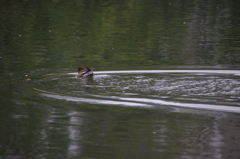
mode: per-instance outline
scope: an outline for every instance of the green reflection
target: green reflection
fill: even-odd
[[[56,93],[63,93],[56,80],[46,81],[43,76],[39,77],[34,75],[49,73],[54,69],[54,73],[66,68],[74,69],[80,65],[92,67],[96,70],[145,68],[162,68],[162,66],[191,65],[201,65],[240,64],[240,18],[240,3],[233,0],[226,1],[206,0],[200,1],[174,0],[170,1],[162,0],[70,0],[66,1],[60,0],[23,0],[17,1],[1,0],[0,5],[0,71],[1,75],[0,96],[1,101],[0,114],[0,158],[66,158],[82,156],[86,158],[122,158],[176,158],[184,155],[186,149],[189,156],[198,156],[203,150],[196,152],[198,135],[205,132],[200,132],[209,122],[209,118],[190,114],[170,113],[166,111],[156,110],[135,109],[89,104],[79,105],[75,103],[43,98],[33,87],[43,89],[48,88],[47,84],[56,88]],[[70,138],[72,130],[81,131],[77,138]],[[75,117],[79,119],[77,124],[69,122]],[[81,112],[81,115],[71,115],[72,112]],[[68,92],[73,91],[68,86],[64,91]],[[90,93],[94,93],[95,89],[87,88]],[[40,80],[43,84],[39,86]],[[29,77],[22,73],[27,73]]]
[[[93,67],[138,66],[167,65],[196,65],[239,64],[239,17],[239,3],[231,1],[217,3],[213,0],[209,2],[187,1],[183,0],[179,1],[157,1],[153,0],[149,1],[141,0],[107,1],[103,0],[99,1],[84,1],[80,0],[78,1],[1,1],[1,22],[0,26],[1,32],[0,36],[1,50],[1,71],[34,70],[40,68],[74,68],[79,65],[85,65]]]

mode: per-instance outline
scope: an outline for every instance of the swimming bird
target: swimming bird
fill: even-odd
[[[79,66],[78,69],[78,73],[77,77],[93,77],[94,75],[93,71],[89,68],[88,67],[84,68],[83,66]]]

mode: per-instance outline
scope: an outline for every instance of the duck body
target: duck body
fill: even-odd
[[[93,77],[94,75],[93,71],[89,68],[87,67],[85,68],[81,66],[79,66],[78,69],[78,73],[77,77]]]

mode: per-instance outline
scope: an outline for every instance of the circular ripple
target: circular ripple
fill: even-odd
[[[223,111],[240,112],[239,108],[240,98],[239,100],[240,92],[240,82],[238,76],[233,75],[239,72],[238,71],[232,72],[226,71],[219,72],[200,71],[171,71],[173,70],[167,71],[152,70],[148,71],[112,71],[96,72],[95,78],[90,78],[78,79],[74,73],[64,74],[49,74],[42,76],[42,78],[31,81],[33,86],[32,88],[36,91],[40,92],[41,95],[46,97],[81,103],[85,103],[126,106],[162,108],[165,106],[176,106],[203,109],[210,109]]]

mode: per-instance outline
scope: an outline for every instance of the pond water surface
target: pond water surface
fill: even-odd
[[[239,142],[240,84],[239,76],[240,71],[220,70],[142,70],[133,71],[95,71],[95,78],[76,79],[76,73],[54,73],[26,76],[5,84],[2,95],[1,132],[1,151],[4,155],[0,158],[88,158],[195,158],[219,158],[231,156],[236,157],[238,153],[229,154]]]
[[[170,1],[164,0],[70,0],[66,1],[58,0],[31,0],[15,1],[4,0],[0,2],[0,136],[0,159],[54,159],[58,158],[67,159],[111,159],[115,158],[158,159],[235,159],[240,157],[240,29],[240,3],[233,0],[224,1],[206,0],[174,0]],[[93,69],[95,74],[94,78],[77,79],[77,66],[87,66]]]

